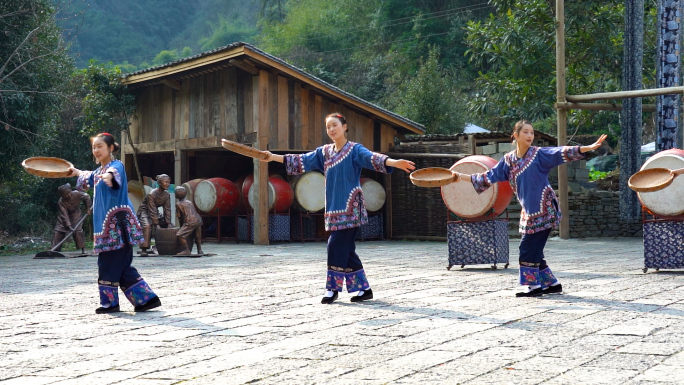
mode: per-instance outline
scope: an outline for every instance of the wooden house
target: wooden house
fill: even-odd
[[[130,129],[133,144],[122,138],[123,158],[129,177],[137,175],[132,157],[134,146],[142,174],[152,176],[162,173],[169,174],[176,185],[195,178],[223,177],[234,180],[242,174],[254,172],[259,204],[255,209],[255,243],[268,244],[268,222],[267,179],[269,169],[277,166],[237,156],[221,148],[221,137],[279,153],[308,151],[329,142],[323,118],[329,113],[338,112],[346,116],[350,130],[348,138],[378,152],[387,152],[396,139],[408,134],[423,134],[423,126],[344,91],[246,43],[236,43],[212,51],[127,75],[123,81],[137,96],[137,110]]]

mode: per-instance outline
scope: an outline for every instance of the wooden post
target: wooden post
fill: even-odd
[[[392,239],[392,197],[391,174],[383,174],[383,181],[386,193],[386,200],[384,210],[384,236],[386,240]]]
[[[254,159],[254,187],[257,192],[257,199],[258,203],[254,209],[254,244],[259,245],[269,245],[269,220],[268,197],[268,163]],[[266,150],[268,147],[270,131],[269,116],[270,110],[269,95],[268,91],[269,87],[269,73],[261,69],[258,78],[258,92],[255,96],[258,100],[258,109],[254,112],[258,114],[256,130],[257,132],[257,148]]]
[[[557,95],[557,102],[562,103],[566,102],[566,96],[565,69],[566,65],[565,58],[564,12],[564,0],[556,0],[556,73]],[[558,167],[558,180],[560,209],[563,214],[558,232],[561,239],[569,239],[569,212],[568,191],[567,168],[564,164]],[[562,146],[566,144],[567,140],[567,110],[561,109],[557,109],[557,132],[558,146]]]
[[[469,135],[468,137],[468,141],[469,151],[471,155],[476,155],[476,151],[477,143],[475,136],[476,135]]]

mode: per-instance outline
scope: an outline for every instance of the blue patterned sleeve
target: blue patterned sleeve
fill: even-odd
[[[390,174],[393,172],[394,168],[392,167],[386,166],[385,162],[389,157],[383,154],[370,151],[362,145],[357,143],[355,146],[357,151],[354,152],[354,161],[361,165],[361,167],[383,173]]]
[[[93,171],[81,171],[77,179],[76,189],[79,191],[85,191],[93,187],[93,177],[95,172]]]
[[[540,147],[538,154],[540,165],[546,169],[550,169],[562,164],[583,159],[586,157],[580,150],[580,146],[562,146],[558,147]]]
[[[471,181],[477,193],[479,194],[487,190],[494,183],[506,181],[509,179],[509,167],[504,158],[502,157],[496,165],[490,170],[488,172],[471,175]]]
[[[304,173],[308,171],[316,170],[323,171],[324,169],[324,159],[323,147],[320,147],[315,150],[304,154],[289,154],[285,155],[285,162],[286,170],[289,175],[296,175]]]

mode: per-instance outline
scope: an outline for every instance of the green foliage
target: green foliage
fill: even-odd
[[[421,64],[415,77],[409,79],[400,85],[397,93],[391,96],[395,106],[394,111],[408,118],[421,123],[426,127],[426,134],[440,133],[445,134],[462,132],[465,125],[465,114],[459,102],[463,98],[457,91],[456,77],[439,64],[439,52],[436,47],[432,47],[429,52],[429,56],[425,61],[421,60]]]
[[[153,61],[153,65],[158,66],[158,65],[162,65],[173,61],[178,60],[178,55],[176,50],[164,50],[157,54]]]
[[[229,21],[223,18],[221,18],[218,24],[209,23],[212,27],[212,32],[210,36],[205,38],[200,39],[199,43],[203,51],[209,50],[228,45],[235,42],[252,40],[252,39],[256,33],[256,26],[250,26],[240,20],[234,21]]]
[[[467,26],[466,42],[469,47],[467,52],[471,65],[479,69],[477,81],[478,88],[468,105],[475,115],[488,121],[491,126],[509,129],[515,121],[523,118],[533,121],[543,120],[555,114],[553,106],[555,99],[555,12],[550,2],[543,0],[492,0],[498,11],[482,21],[470,21]],[[622,71],[624,6],[622,0],[600,1],[566,2],[566,53],[567,60],[566,81],[568,94],[578,94],[620,90]],[[570,125],[585,126],[590,131],[603,125],[616,125],[618,113],[571,112]],[[653,68],[655,23],[654,4],[648,4],[645,32],[644,68]],[[645,72],[645,84],[653,83],[653,73]]]
[[[603,179],[609,175],[611,173],[608,171],[604,172],[596,170],[592,167],[589,172],[589,180],[591,181],[595,181],[601,179]]]
[[[133,116],[135,111],[135,96],[128,92],[127,86],[122,84],[121,70],[117,67],[107,66],[91,61],[90,65],[83,71],[83,86],[85,93],[83,101],[83,114],[84,124],[81,131],[88,136],[104,131],[112,133],[116,138],[120,138],[121,132],[129,127],[129,118]]]

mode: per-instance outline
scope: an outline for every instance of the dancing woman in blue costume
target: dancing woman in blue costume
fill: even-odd
[[[277,155],[269,153],[269,157],[264,161],[274,161],[285,163],[288,174],[294,175],[313,170],[323,171],[325,175],[325,229],[331,232],[327,245],[328,268],[325,294],[321,302],[327,305],[335,301],[345,282],[349,293],[358,292],[351,298],[351,302],[358,302],[374,298],[360,259],[355,252],[355,237],[359,226],[368,223],[368,218],[360,183],[361,169],[365,168],[385,173],[392,173],[394,166],[407,172],[416,169],[412,161],[392,159],[382,154],[370,151],[360,144],[348,141],[346,120],[339,112],[326,116],[326,131],[333,143],[322,146],[306,154],[294,155]]]
[[[101,133],[91,138],[92,153],[100,167],[93,171],[82,171],[72,167],[70,176],[78,176],[77,188],[82,191],[93,187],[93,207],[94,249],[98,254],[98,279],[101,307],[95,310],[97,314],[119,312],[118,286],[120,286],[126,297],[134,306],[135,312],[144,311],[161,306],[161,301],[139,274],[135,268],[131,266],[133,255],[133,246],[144,241],[141,227],[127,194],[127,182],[124,165],[113,157],[113,153],[119,150],[119,145],[111,134]]]
[[[607,137],[603,135],[593,144],[588,146],[537,147],[532,145],[534,130],[530,122],[523,119],[514,125],[513,136],[516,149],[506,154],[489,172],[471,175],[458,173],[458,180],[472,183],[477,192],[481,193],[497,182],[509,181],[522,207],[519,226],[519,231],[522,235],[519,248],[520,284],[529,286],[526,291],[515,293],[519,297],[536,297],[545,294],[562,293],[562,286],[546,263],[543,250],[552,229],[558,226],[561,216],[557,197],[548,180],[549,171],[559,165],[585,158],[584,153],[598,149]]]

